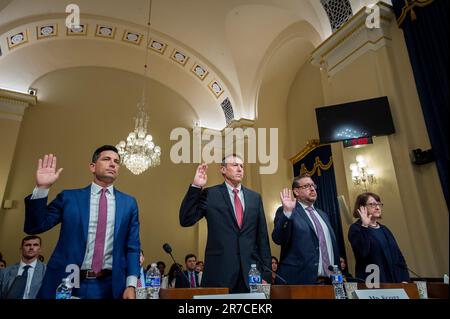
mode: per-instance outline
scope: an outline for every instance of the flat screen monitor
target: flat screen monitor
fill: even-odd
[[[363,137],[369,137],[393,134],[395,130],[387,97],[380,97],[371,99],[352,102],[335,105],[316,108],[316,117],[318,126],[320,143],[329,143],[351,139],[355,139]]]

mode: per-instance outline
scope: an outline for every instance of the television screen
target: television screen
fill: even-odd
[[[318,126],[320,141],[322,143],[329,143],[343,140],[392,134],[395,130],[387,97],[380,97],[371,99],[346,103],[330,106],[316,108],[316,117]]]

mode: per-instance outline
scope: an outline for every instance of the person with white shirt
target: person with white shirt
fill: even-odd
[[[113,185],[118,175],[120,164],[120,157],[116,148],[110,145],[104,145],[94,152],[89,168],[93,176],[93,184],[81,189],[64,190],[47,206],[47,201],[50,188],[60,176],[62,168],[57,169],[56,158],[53,154],[45,155],[43,159],[39,159],[36,175],[36,186],[32,194],[25,198],[25,216],[24,231],[29,234],[40,234],[61,223],[60,235],[54,251],[48,263],[48,267],[38,297],[46,299],[54,299],[56,289],[63,279],[72,274],[71,270],[74,266],[79,268],[80,285],[72,289],[72,295],[82,299],[104,299],[115,298],[134,299],[136,295],[135,290],[139,273],[139,259],[140,249],[138,207],[135,198],[119,191]]]
[[[275,281],[278,284],[287,284],[292,285],[326,283],[332,283],[329,279],[330,272],[329,265],[339,265],[339,252],[335,235],[327,214],[313,205],[317,198],[317,186],[308,174],[303,174],[293,179],[292,188],[293,198],[289,189],[285,188],[280,194],[282,206],[279,207],[276,213],[272,238],[275,243],[281,246],[281,252],[278,273],[287,283]]]
[[[224,183],[206,188],[208,166],[204,163],[198,166],[193,181],[184,198],[180,208],[180,225],[184,227],[192,226],[204,217],[207,221],[208,235],[205,252],[205,266],[200,285],[204,287],[228,287],[231,293],[244,293],[249,291],[248,280],[248,274],[251,264],[257,264],[261,261],[270,266],[271,255],[267,227],[262,200],[260,194],[245,187],[241,184],[244,176],[244,164],[242,159],[234,153],[223,158],[220,168],[220,171],[224,179]],[[270,281],[270,272],[259,266],[262,276],[266,281]]]
[[[5,299],[35,299],[38,292],[41,286],[46,269],[45,265],[37,259],[41,250],[41,238],[38,236],[28,236],[22,239],[21,249],[21,261],[4,269],[0,274],[0,298]]]

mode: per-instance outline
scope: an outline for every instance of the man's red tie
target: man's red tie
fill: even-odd
[[[107,203],[106,192],[109,190],[106,188],[102,188],[99,203],[98,217],[96,233],[94,249],[92,264],[92,270],[97,273],[101,271],[103,266],[104,252],[106,232],[107,216]]]
[[[235,212],[237,223],[240,229],[242,227],[243,215],[243,209],[241,201],[238,195],[239,190],[235,188],[233,190],[234,196]]]

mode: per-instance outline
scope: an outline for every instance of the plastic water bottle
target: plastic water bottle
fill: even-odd
[[[156,263],[152,263],[150,268],[147,273],[146,278],[146,286],[148,299],[159,299],[159,292],[161,285],[161,278],[159,270],[157,267]]]
[[[72,286],[71,286],[68,278],[63,278],[62,281],[62,283],[57,287],[56,292],[56,299],[71,299],[72,295]]]
[[[257,268],[256,269],[256,264],[251,264],[251,267],[248,276],[248,281],[250,289],[250,293],[258,292],[258,285],[262,284],[261,283],[261,275]]]
[[[335,299],[347,299],[346,296],[343,283],[343,276],[338,266],[337,265],[333,265],[333,271],[331,275],[330,274],[332,284],[334,289],[335,297]]]

